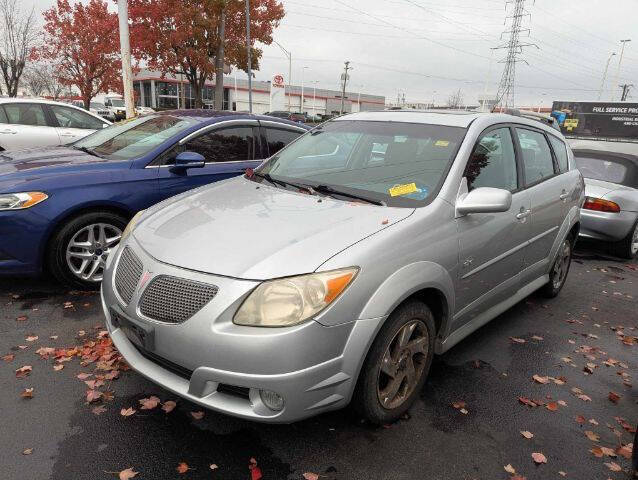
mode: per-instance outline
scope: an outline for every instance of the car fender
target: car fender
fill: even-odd
[[[447,305],[447,312],[454,312],[454,283],[446,269],[439,264],[427,261],[420,261],[403,266],[387,278],[377,289],[369,299],[362,310],[359,318],[363,319],[383,317],[391,314],[400,303],[418,291],[430,288],[438,290],[445,298]],[[443,319],[439,333],[445,333],[447,319]]]
[[[546,274],[550,272],[559,249],[563,242],[567,237],[573,228],[580,220],[580,205],[573,205],[569,211],[559,229],[559,232],[550,251]],[[576,237],[579,236],[577,232]]]

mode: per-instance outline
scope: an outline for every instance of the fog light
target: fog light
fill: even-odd
[[[260,396],[263,403],[270,409],[276,411],[281,411],[284,406],[284,400],[282,396],[275,392],[267,390],[260,390]]]

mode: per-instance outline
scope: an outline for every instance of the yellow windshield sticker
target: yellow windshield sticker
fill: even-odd
[[[405,195],[413,193],[419,191],[415,183],[409,183],[411,184],[396,185],[388,190],[392,197]]]
[[[446,140],[438,140],[435,142],[435,146],[442,147],[448,147],[450,142]]]

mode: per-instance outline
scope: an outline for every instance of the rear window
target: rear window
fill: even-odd
[[[590,157],[576,156],[575,161],[577,167],[585,178],[600,180],[623,185],[638,188],[638,166],[612,157],[603,158],[601,157]]]

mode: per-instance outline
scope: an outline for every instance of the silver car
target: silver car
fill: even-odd
[[[103,306],[112,340],[133,369],[165,388],[197,404],[224,413],[262,422],[291,422],[352,404],[372,423],[389,423],[405,413],[423,386],[433,359],[539,288],[553,298],[564,285],[578,231],[584,184],[561,134],[537,121],[501,114],[390,111],[345,115],[315,128],[247,174],[174,197],[137,215],[123,234],[118,254],[110,256],[102,285]]]
[[[611,142],[591,142],[579,141],[573,151],[577,166],[585,178],[585,193],[586,197],[581,214],[582,222],[580,237],[607,242],[612,253],[623,258],[633,259],[638,257],[638,144]]]

